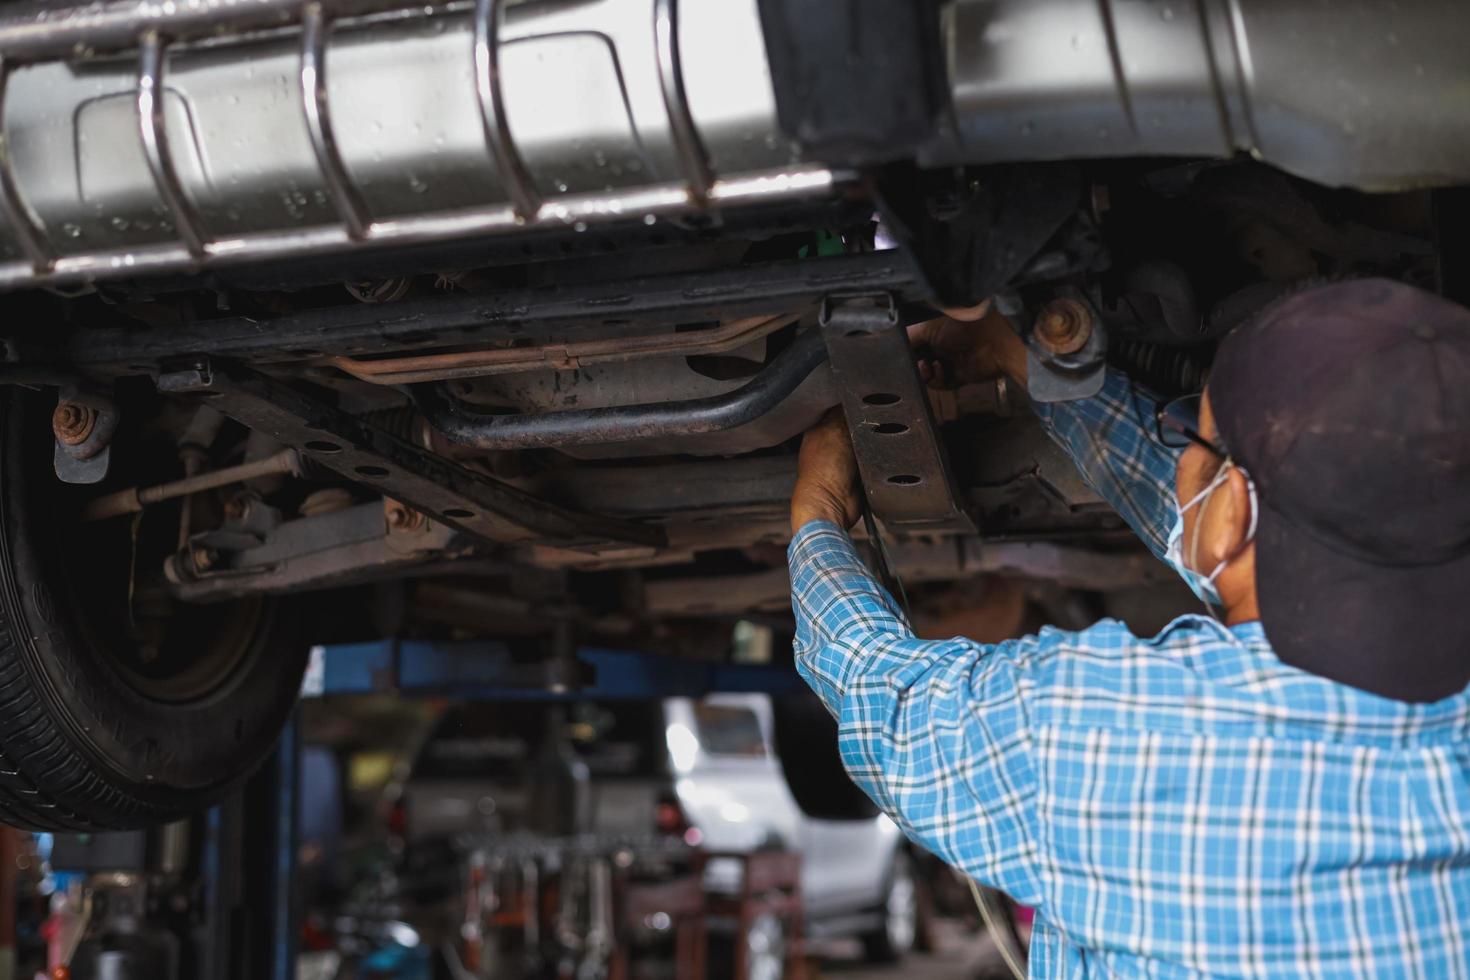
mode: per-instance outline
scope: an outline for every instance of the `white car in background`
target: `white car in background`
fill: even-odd
[[[600,701],[563,705],[512,703],[449,709],[422,747],[400,792],[396,820],[410,846],[431,846],[465,833],[570,832],[616,835],[669,834],[712,853],[750,853],[765,849],[793,849],[802,855],[802,893],[807,936],[858,936],[873,961],[896,960],[913,948],[919,923],[916,884],[904,837],[890,818],[876,811],[841,771],[831,719],[812,697],[774,699],[764,694],[720,694],[698,699],[676,697],[654,702]],[[559,728],[586,774],[574,806],[536,798],[567,782],[530,773],[557,753],[547,751],[544,734]],[[758,918],[750,933],[752,977],[777,964],[786,939],[776,921]],[[710,890],[732,892],[739,886],[739,862],[715,859],[706,870]],[[572,816],[581,828],[549,826],[547,813]],[[776,750],[788,725],[800,738],[788,737],[785,759]],[[551,721],[559,710],[564,724]]]
[[[798,804],[776,753],[776,721],[770,696],[759,694],[721,694],[698,700],[679,698],[665,701],[666,735],[678,802],[707,850],[746,852],[768,847],[788,847],[802,853],[802,889],[809,935],[860,935],[870,959],[899,959],[913,947],[917,928],[917,897],[914,877],[902,833],[888,816],[872,811],[840,820],[811,815]],[[738,869],[725,869],[716,861],[709,870],[710,887],[733,887]],[[835,736],[812,733],[808,738],[824,739],[836,767]]]

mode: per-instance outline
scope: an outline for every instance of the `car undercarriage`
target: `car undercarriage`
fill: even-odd
[[[0,281],[9,423],[28,447],[21,475],[50,511],[70,593],[82,595],[124,677],[152,700],[200,696],[236,662],[170,651],[281,597],[300,609],[307,633],[517,635],[544,653],[575,636],[724,656],[717,632],[739,617],[785,625],[787,510],[800,434],[834,406],[845,410],[873,517],[888,537],[889,562],[920,603],[998,575],[1062,594],[1109,595],[1167,579],[1027,410],[1027,402],[1085,398],[1112,364],[1168,395],[1202,387],[1214,341],[1278,297],[1318,279],[1378,274],[1464,298],[1470,135],[1464,99],[1467,18],[1446,3],[1360,4],[1335,16],[1310,3],[871,2],[838,11],[807,0],[562,0],[402,5],[205,1],[0,8]],[[990,299],[1028,342],[1029,391],[997,381],[937,392],[919,380],[905,326]],[[128,823],[145,811],[123,806],[74,820]]]

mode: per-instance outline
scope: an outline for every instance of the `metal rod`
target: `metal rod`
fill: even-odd
[[[714,177],[705,149],[695,127],[684,84],[678,35],[678,13],[677,0],[654,0],[654,27],[657,66],[665,106],[668,114],[671,132],[687,184],[691,202],[702,207],[709,203]]]
[[[519,222],[509,206],[476,207],[457,211],[375,221],[366,241],[354,239],[338,224],[210,241],[203,262],[210,268],[345,253],[368,246],[396,246],[496,237],[532,228],[560,228],[582,222],[591,225],[630,221],[630,216],[685,214],[692,204],[683,182],[655,184],[613,194],[602,192],[555,198],[529,223]],[[45,273],[38,273],[28,261],[0,263],[0,290],[40,285],[60,285],[149,276],[192,270],[201,262],[175,243],[60,256]],[[821,166],[796,166],[717,181],[710,194],[712,205],[768,203],[818,198],[831,192],[836,185],[856,179],[853,172],[836,172]]]
[[[798,318],[794,315],[758,316],[735,320],[709,330],[521,347],[410,356],[371,360],[340,356],[328,358],[324,361],[363,381],[381,385],[413,384],[529,371],[539,369],[569,370],[593,364],[617,363],[654,356],[686,356],[727,352],[773,333]]]
[[[494,450],[613,443],[643,438],[696,435],[738,428],[770,412],[802,384],[828,357],[819,331],[808,331],[744,386],[726,394],[674,402],[600,408],[529,415],[487,415],[469,410],[431,385],[415,392],[415,399],[431,425],[451,442],[479,449]]]
[[[81,516],[82,521],[92,521],[138,512],[148,505],[266,476],[285,474],[300,474],[299,454],[293,449],[285,449],[268,457],[200,474],[180,480],[148,487],[135,487],[115,492],[93,500],[83,508]]]
[[[300,83],[308,134],[328,193],[349,237],[355,241],[368,237],[370,223],[367,208],[352,183],[333,134],[328,103],[325,50],[328,25],[322,4],[313,0],[303,8],[300,62]]]
[[[216,33],[222,28],[242,29],[293,23],[299,12],[299,0],[202,0],[187,3],[161,4],[154,0],[126,0],[61,7],[43,0],[0,7],[0,49],[13,57],[28,61],[71,56],[79,47],[100,52],[134,47],[141,32],[153,29],[174,39]]]
[[[21,195],[15,178],[5,126],[5,104],[10,74],[10,64],[0,57],[0,210],[32,267],[40,275],[50,270],[54,257],[43,228]]]
[[[495,163],[517,216],[522,221],[532,220],[540,209],[541,199],[528,168],[514,143],[505,111],[502,76],[499,59],[499,34],[502,4],[499,0],[475,0],[473,58],[480,117],[487,147]]]
[[[155,186],[169,211],[179,238],[191,256],[201,259],[206,253],[206,244],[199,217],[186,196],[168,148],[165,124],[166,92],[164,85],[164,43],[156,32],[147,32],[141,40],[136,100],[140,133],[144,155]]]

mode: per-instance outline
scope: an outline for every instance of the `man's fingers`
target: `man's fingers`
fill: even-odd
[[[906,329],[910,345],[916,349],[931,345],[943,324],[943,319],[937,318],[910,324]]]
[[[851,440],[843,409],[838,405],[829,410],[803,437],[801,452],[804,462],[809,459],[817,466],[831,466],[835,458],[840,460],[843,454],[851,455]]]
[[[918,358],[916,363],[921,381],[929,387],[942,390],[951,387],[951,379],[953,372],[950,365],[942,359]]]
[[[831,437],[835,437],[842,441],[850,441],[850,436],[846,421],[844,409],[839,405],[831,408],[824,414],[817,424],[816,428],[824,431]]]
[[[851,526],[858,516],[860,509],[856,461],[853,452],[848,428],[841,408],[833,408],[804,435],[799,454],[797,479],[793,494],[791,507],[793,532],[811,519],[826,519],[843,526]]]

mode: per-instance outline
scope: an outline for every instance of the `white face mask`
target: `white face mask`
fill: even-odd
[[[1197,597],[1209,607],[1220,608],[1224,606],[1214,582],[1228,565],[1253,539],[1256,532],[1258,509],[1254,483],[1243,469],[1239,471],[1246,477],[1250,500],[1250,521],[1246,536],[1235,554],[1223,560],[1206,576],[1192,567],[1197,559],[1200,528],[1198,521],[1192,538],[1187,562],[1183,550],[1184,514],[1191,508],[1201,504],[1216,490],[1226,482],[1231,468],[1238,468],[1232,460],[1227,459],[1209,484],[1189,501],[1181,506],[1168,538],[1165,559],[1181,576]]]

